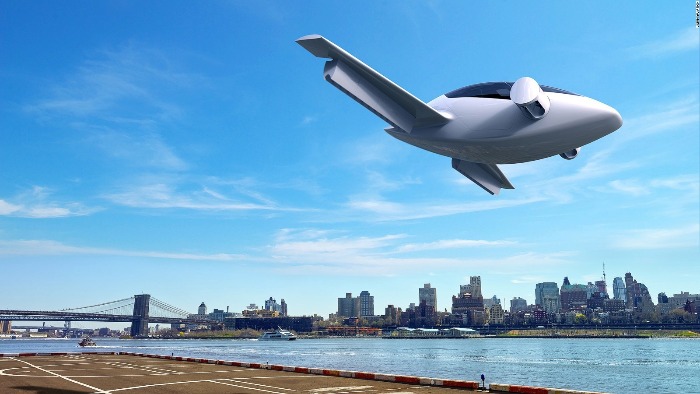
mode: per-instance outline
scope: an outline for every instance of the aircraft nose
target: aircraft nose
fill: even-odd
[[[622,118],[618,111],[608,105],[602,104],[602,111],[604,114],[606,126],[610,128],[610,133],[618,129],[622,126],[623,122]]]

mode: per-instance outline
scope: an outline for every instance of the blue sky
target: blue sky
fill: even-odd
[[[55,309],[88,305],[144,293],[193,312],[199,304],[238,311],[271,297],[288,301],[290,314],[331,314],[345,292],[371,291],[379,315],[389,303],[403,308],[417,300],[418,288],[429,281],[437,289],[439,309],[450,308],[450,298],[471,275],[481,275],[484,296],[497,295],[505,304],[516,295],[533,302],[535,282],[547,281],[583,283],[599,279],[605,262],[609,282],[628,271],[656,293],[700,292],[699,37],[692,0],[665,4],[629,2],[539,3],[430,1],[286,2],[84,1],[0,1],[0,274],[4,295],[0,308]],[[384,133],[385,123],[321,79],[323,64],[293,41],[307,34],[323,34],[425,102],[466,84],[531,76],[541,83],[590,96],[619,110],[625,122],[620,130],[585,147],[574,161],[554,157],[534,162],[500,166],[516,188],[491,197],[451,168],[450,159],[404,144]]]

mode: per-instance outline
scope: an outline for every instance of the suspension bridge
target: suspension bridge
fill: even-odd
[[[58,311],[0,310],[0,321],[93,321],[116,322],[131,322],[131,337],[147,336],[149,323],[182,324],[214,324],[219,322],[209,319],[204,316],[194,314],[168,304],[155,298],[148,294],[140,294],[127,298],[83,307],[62,309]]]

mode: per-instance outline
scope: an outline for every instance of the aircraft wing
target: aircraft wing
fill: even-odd
[[[501,188],[510,189],[514,189],[514,187],[495,164],[476,163],[453,158],[452,161],[452,167],[492,195],[499,193]]]
[[[324,79],[390,124],[409,133],[415,128],[445,124],[448,120],[435,110],[390,80],[368,66],[338,46],[320,35],[307,35],[295,41],[316,57],[332,59],[326,63],[324,70]]]

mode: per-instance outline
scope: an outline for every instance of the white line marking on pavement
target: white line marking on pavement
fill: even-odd
[[[71,382],[90,389],[96,391],[96,393],[108,393],[108,392],[81,382],[77,381],[42,368],[20,359],[15,359],[15,360],[25,364],[36,369],[49,374]]]

